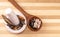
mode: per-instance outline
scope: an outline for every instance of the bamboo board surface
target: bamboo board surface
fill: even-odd
[[[11,8],[18,12],[20,12],[7,0],[0,0],[0,37],[60,37],[60,0],[15,0],[17,1],[20,6],[21,4],[21,6],[27,13],[37,16],[42,19],[43,24],[41,29],[39,31],[35,32],[31,31],[28,27],[25,29],[25,31],[20,34],[13,34],[8,31],[7,30],[5,27],[4,20],[2,18],[1,14],[5,14],[4,10],[7,8]]]

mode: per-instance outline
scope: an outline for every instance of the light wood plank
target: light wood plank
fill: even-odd
[[[19,2],[17,3],[22,6],[60,6],[60,3],[25,3],[21,2],[23,3]],[[0,2],[0,6],[11,6],[13,5],[9,2]],[[34,4],[35,5],[33,5],[33,4]]]
[[[60,6],[20,6],[25,10],[60,10]],[[8,8],[12,8],[15,9],[15,7],[13,6],[0,6],[0,10]]]
[[[46,3],[60,3],[60,0],[15,0],[18,2],[31,2],[36,3],[37,2],[44,3],[48,2]],[[8,0],[0,0],[0,2],[8,2]]]
[[[22,36],[21,37],[40,37],[41,36],[41,37],[60,37],[60,34],[28,34],[26,35],[26,34],[19,34],[18,37]],[[5,37],[6,36],[6,37],[17,37],[16,35],[13,35],[13,34],[1,34],[1,37]],[[41,35],[44,35],[44,36]],[[4,35],[4,36],[3,35]],[[23,36],[24,35],[24,36]],[[33,36],[32,35],[33,35]],[[35,36],[34,36],[35,35]]]

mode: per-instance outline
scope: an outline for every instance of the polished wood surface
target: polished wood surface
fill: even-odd
[[[22,8],[28,13],[36,16],[42,19],[43,24],[41,29],[40,30],[36,32],[32,31],[27,27],[24,32],[23,32],[20,34],[13,34],[8,31],[5,26],[4,20],[3,20],[1,15],[4,14],[5,14],[5,9],[7,8],[11,8],[16,11],[19,12],[8,0],[0,0],[0,37],[60,37],[60,0],[15,0],[17,1],[19,5],[21,5]]]

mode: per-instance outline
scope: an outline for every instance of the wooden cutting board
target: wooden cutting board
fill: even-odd
[[[24,32],[23,32],[20,34],[13,34],[8,31],[7,30],[4,23],[4,20],[3,20],[1,15],[4,14],[5,14],[5,9],[7,8],[11,8],[16,11],[19,12],[8,0],[0,0],[0,37],[60,37],[60,0],[15,0],[19,3],[18,4],[22,5],[21,6],[27,13],[37,16],[42,19],[43,24],[42,28],[38,31],[36,32],[32,31],[27,27]]]

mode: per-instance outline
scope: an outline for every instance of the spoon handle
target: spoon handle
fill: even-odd
[[[24,16],[29,17],[30,14],[29,14],[25,11],[22,9],[23,8],[19,6],[21,5],[17,5],[19,4],[14,0],[7,0],[10,1],[21,13],[23,13]]]

